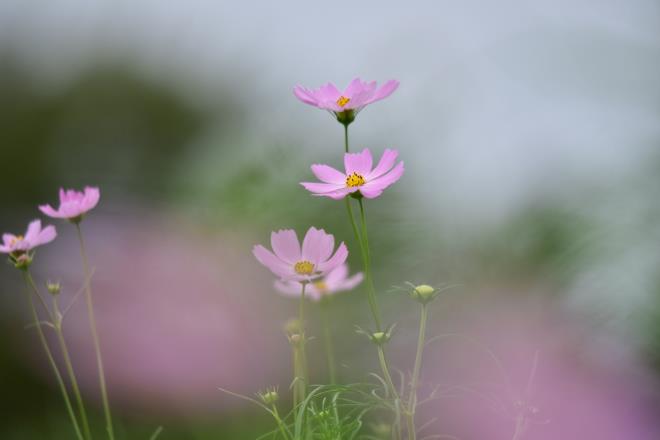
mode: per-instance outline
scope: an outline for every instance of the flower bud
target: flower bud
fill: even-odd
[[[276,389],[272,388],[274,389],[268,389],[264,392],[263,393],[259,393],[259,396],[264,404],[270,406],[274,405],[279,399],[279,395]]]
[[[23,270],[27,270],[32,262],[32,257],[27,253],[21,253],[17,255],[13,253],[10,258],[11,261],[17,269]]]
[[[50,294],[54,295],[58,295],[61,291],[61,284],[58,282],[54,283],[49,281],[46,284],[47,289]]]
[[[302,329],[301,323],[300,323],[299,319],[295,318],[290,318],[292,319],[287,320],[284,326],[284,329],[287,335],[292,335],[301,333]]]
[[[409,293],[410,297],[416,300],[422,304],[426,304],[433,300],[439,293],[439,291],[433,287],[429,285],[423,284],[415,286],[411,285],[412,289]]]

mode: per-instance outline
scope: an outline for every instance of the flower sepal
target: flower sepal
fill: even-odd
[[[29,268],[32,263],[33,259],[33,254],[27,252],[20,251],[9,254],[9,263],[13,265],[17,269],[25,271]]]
[[[356,325],[356,333],[366,336],[370,341],[377,345],[381,346],[387,343],[391,338],[397,323],[394,323],[389,326],[383,331],[368,332]]]
[[[338,122],[345,126],[349,125],[355,120],[356,114],[355,110],[351,109],[347,110],[345,110],[341,112],[334,112]]]

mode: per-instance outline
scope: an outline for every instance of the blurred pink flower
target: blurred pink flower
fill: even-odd
[[[78,219],[96,206],[100,198],[100,192],[98,188],[94,187],[85,187],[84,192],[80,192],[73,190],[68,190],[60,189],[59,195],[60,201],[60,207],[56,210],[49,205],[42,205],[38,208],[46,215],[55,218],[62,218],[70,220]]]
[[[335,254],[333,256],[334,242],[334,236],[328,234],[322,229],[311,227],[306,234],[301,247],[296,234],[294,230],[282,230],[271,233],[271,243],[274,253],[259,245],[254,246],[253,253],[259,262],[269,269],[283,280],[304,281],[310,281],[326,274],[345,262],[348,255],[347,249],[343,241],[339,246]]]
[[[299,85],[294,88],[294,95],[302,102],[316,107],[338,113],[350,110],[359,111],[367,105],[388,97],[398,88],[399,82],[395,80],[389,80],[382,87],[378,88],[376,81],[366,82],[361,81],[360,78],[355,78],[343,92],[340,92],[334,84],[329,83],[317,89],[308,89]]]
[[[3,234],[3,243],[0,247],[0,253],[21,253],[26,252],[38,246],[49,243],[55,239],[57,234],[54,226],[50,225],[42,229],[40,220],[35,220],[30,223],[24,236],[20,235],[16,236],[8,233]]]
[[[343,291],[347,291],[351,290],[359,284],[363,279],[363,274],[359,272],[348,278],[349,269],[347,264],[342,264],[329,272],[326,276],[312,283],[307,287],[305,296],[314,301],[320,301],[325,295],[332,295]],[[293,297],[300,297],[301,291],[301,286],[299,282],[295,281],[281,281],[279,280],[275,282],[275,288],[281,293],[286,296]]]
[[[311,166],[312,171],[318,179],[325,183],[302,182],[303,187],[315,195],[329,197],[336,200],[343,199],[346,195],[359,192],[363,196],[370,199],[380,196],[385,189],[400,179],[404,171],[404,163],[400,162],[394,166],[398,154],[396,150],[386,149],[376,167],[372,169],[372,154],[368,148],[359,153],[344,153],[345,174],[327,165],[315,164]]]

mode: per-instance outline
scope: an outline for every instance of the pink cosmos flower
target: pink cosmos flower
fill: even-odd
[[[265,266],[284,281],[310,281],[325,275],[346,261],[348,254],[346,246],[342,241],[333,256],[334,244],[334,237],[323,230],[312,227],[306,232],[301,249],[296,233],[292,230],[282,230],[271,233],[271,245],[274,253],[259,245],[254,246],[253,253],[259,262]]]
[[[334,294],[339,292],[352,290],[355,287],[363,280],[363,274],[359,272],[348,278],[349,270],[348,265],[344,263],[331,271],[324,277],[317,280],[306,287],[305,297],[315,301],[320,301],[324,296]],[[293,297],[300,297],[301,293],[301,286],[299,282],[293,281],[281,281],[279,280],[275,282],[275,288],[280,292],[286,296]]]
[[[16,236],[8,233],[3,234],[3,243],[0,247],[0,253],[17,254],[22,254],[29,251],[38,246],[49,243],[55,239],[57,234],[54,226],[50,225],[42,229],[40,220],[35,220],[30,223],[24,236],[20,235]]]
[[[361,81],[360,78],[355,78],[343,92],[340,92],[334,84],[330,83],[320,87],[319,89],[311,90],[299,85],[294,88],[294,95],[301,101],[305,103],[334,113],[342,123],[351,123],[356,113],[363,109],[367,105],[388,97],[398,88],[399,82],[395,80],[390,80],[378,89],[376,81],[368,82]],[[350,120],[345,120],[347,116]],[[350,112],[350,116],[346,114]]]
[[[315,164],[311,166],[312,171],[322,183],[302,182],[301,185],[317,196],[324,196],[339,200],[350,194],[358,193],[363,196],[370,199],[380,196],[385,189],[400,179],[404,171],[404,163],[400,162],[394,166],[398,154],[396,150],[386,149],[376,167],[372,169],[372,154],[368,148],[359,153],[345,153],[344,158],[345,172],[343,173],[327,165]]]
[[[56,210],[49,205],[42,205],[38,208],[46,215],[53,218],[62,218],[70,220],[77,220],[97,205],[100,198],[100,192],[98,187],[85,187],[84,192],[60,189],[59,195],[60,201],[60,207]]]

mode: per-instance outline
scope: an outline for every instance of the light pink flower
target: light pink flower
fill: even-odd
[[[346,261],[348,254],[347,248],[342,241],[333,256],[334,244],[334,237],[323,230],[312,227],[306,233],[301,249],[296,233],[292,230],[280,230],[271,234],[271,245],[274,253],[259,245],[254,246],[253,253],[259,262],[265,266],[284,281],[310,281],[325,275]]]
[[[327,165],[315,164],[311,166],[312,171],[322,183],[302,182],[301,184],[309,191],[318,196],[324,196],[339,200],[350,194],[359,192],[364,197],[371,199],[380,196],[385,189],[400,179],[404,171],[404,163],[400,162],[394,166],[398,154],[396,150],[386,149],[376,167],[372,169],[372,155],[368,148],[359,153],[344,153],[345,172],[343,173]]]
[[[376,81],[366,82],[361,81],[360,78],[355,78],[343,92],[339,91],[334,84],[329,83],[317,89],[308,89],[299,85],[294,88],[294,94],[300,101],[313,106],[330,111],[336,114],[351,110],[358,112],[367,105],[388,97],[398,88],[399,82],[395,80],[390,80],[378,89]]]
[[[336,294],[343,291],[347,291],[351,290],[359,284],[363,279],[363,274],[359,272],[348,278],[349,269],[347,264],[342,264],[331,271],[324,277],[308,285],[305,292],[305,297],[315,301],[320,301],[323,296]],[[293,297],[300,297],[301,293],[301,284],[296,281],[283,281],[279,280],[275,282],[275,287],[278,291],[286,296]]]
[[[100,192],[98,187],[85,187],[84,192],[60,189],[59,195],[60,201],[60,207],[56,210],[49,205],[42,205],[38,208],[46,215],[55,218],[62,218],[70,220],[77,220],[97,205],[100,198]]]
[[[30,223],[24,236],[20,235],[16,236],[8,233],[3,234],[3,243],[0,247],[0,253],[6,253],[13,254],[17,253],[21,254],[29,251],[38,246],[49,243],[55,239],[57,234],[54,226],[50,225],[42,229],[40,220],[35,220]]]

